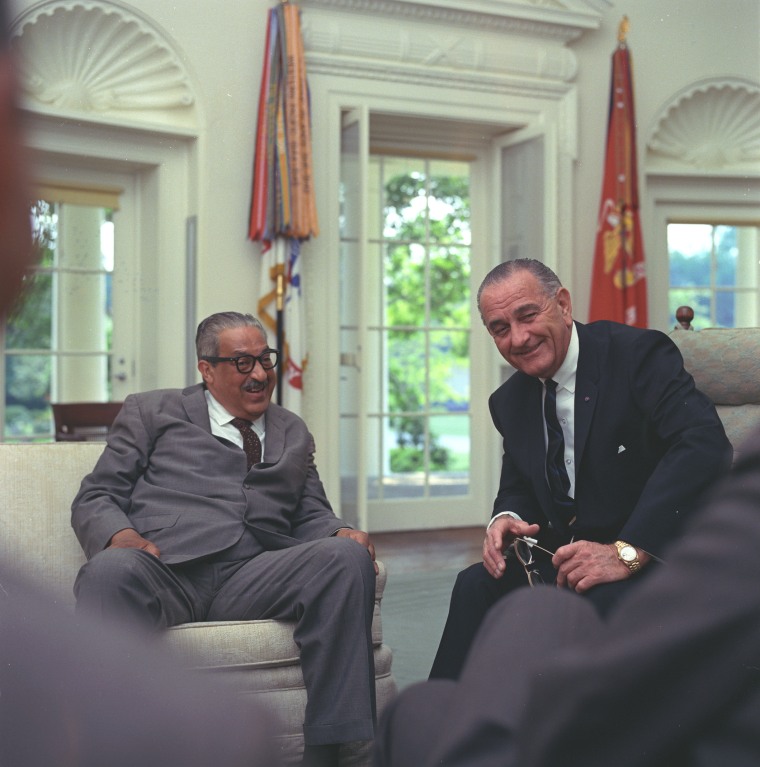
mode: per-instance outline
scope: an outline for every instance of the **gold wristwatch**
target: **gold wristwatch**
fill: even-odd
[[[618,557],[629,569],[632,573],[636,573],[641,567],[641,562],[639,558],[637,550],[630,544],[621,540],[617,540],[614,544],[617,550]]]

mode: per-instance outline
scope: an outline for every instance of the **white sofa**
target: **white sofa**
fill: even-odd
[[[83,476],[91,470],[103,449],[103,444],[82,442],[27,445],[0,444],[0,482],[3,504],[0,514],[0,554],[5,562],[43,585],[60,603],[73,609],[74,601],[72,586],[84,556],[70,525],[70,506]],[[279,740],[286,763],[298,763],[303,748],[302,725],[306,698],[298,651],[292,637],[292,624],[262,619],[257,621],[193,623],[177,626],[166,632],[166,641],[192,667],[223,675],[241,695],[255,695],[285,723],[285,734]],[[382,641],[380,604],[386,579],[385,568],[379,563],[373,631],[378,711],[395,695],[396,687],[391,671],[391,651]],[[341,751],[341,765],[369,765],[371,760],[367,744],[347,744]]]

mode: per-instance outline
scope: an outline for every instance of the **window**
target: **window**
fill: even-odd
[[[412,158],[371,156],[369,172],[370,187],[375,189],[376,210],[369,215],[378,227],[370,226],[369,241],[377,254],[382,275],[376,286],[381,293],[382,323],[368,327],[381,372],[379,397],[374,400],[380,407],[367,415],[377,423],[372,432],[378,436],[377,463],[370,467],[370,498],[414,498],[467,493],[470,446],[469,390],[470,288],[470,246],[469,163]]]
[[[468,162],[375,154],[369,154],[363,198],[367,214],[366,249],[361,266],[355,234],[357,190],[346,182],[341,191],[342,250],[341,331],[344,347],[344,372],[341,382],[341,423],[345,444],[355,444],[358,433],[366,447],[364,472],[349,471],[358,455],[345,454],[342,504],[356,497],[360,486],[370,504],[415,499],[420,502],[451,495],[465,496],[469,493],[470,445],[470,167]],[[360,350],[361,363],[357,364],[351,349]]]
[[[758,324],[758,276],[760,257],[760,227],[754,226],[711,223],[694,223],[670,222],[667,226],[667,237],[670,275],[669,286],[669,314],[674,317],[678,306],[689,305],[695,312],[693,328],[754,326]]]
[[[112,209],[98,206],[50,202],[38,199],[31,207],[34,238],[39,251],[39,262],[30,272],[24,292],[7,322],[3,332],[4,372],[4,413],[3,440],[12,442],[45,441],[52,439],[53,429],[50,402],[83,400],[104,401],[110,400],[112,319],[112,281],[114,261]]]

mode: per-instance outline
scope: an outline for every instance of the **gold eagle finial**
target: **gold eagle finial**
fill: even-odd
[[[630,25],[628,17],[624,15],[619,25],[618,32],[618,41],[621,46],[625,44]]]

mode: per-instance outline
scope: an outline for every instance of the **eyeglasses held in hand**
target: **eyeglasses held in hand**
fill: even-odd
[[[535,539],[525,536],[525,537],[516,537],[511,546],[517,558],[524,568],[530,585],[532,587],[538,584],[543,584],[544,580],[537,566],[533,553],[534,548],[544,552],[552,557],[554,553],[538,545]]]
[[[232,357],[201,356],[200,359],[215,364],[222,362],[230,362],[234,363],[239,373],[246,374],[251,373],[255,366],[257,361],[264,370],[270,370],[277,366],[279,351],[274,349],[266,349],[259,355],[243,355]]]

